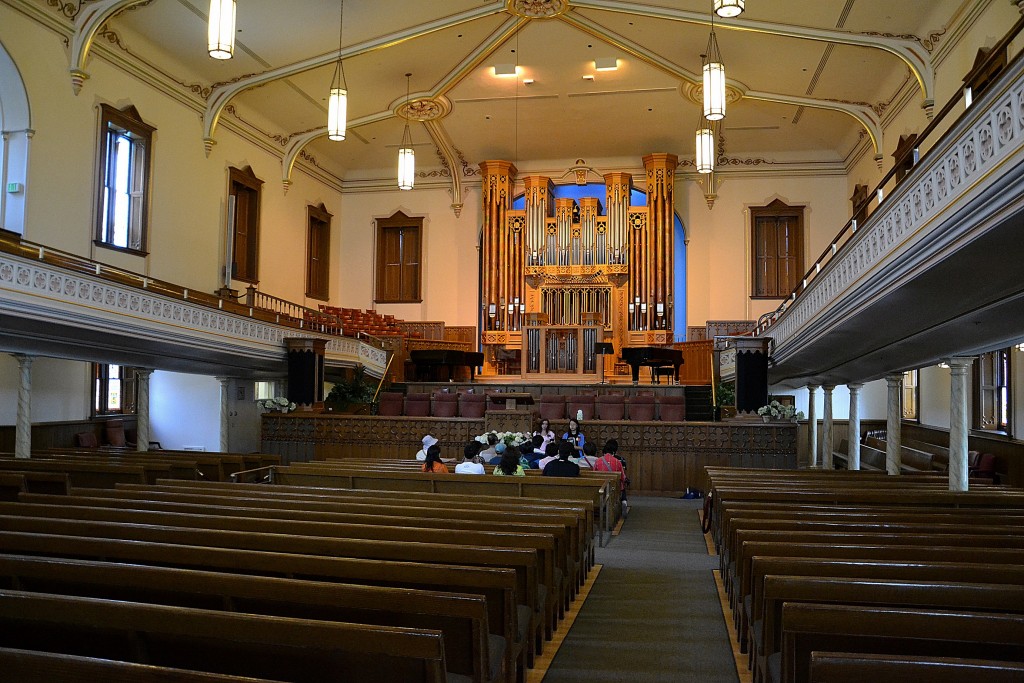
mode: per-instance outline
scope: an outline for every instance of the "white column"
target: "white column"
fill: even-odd
[[[224,377],[216,377],[220,384],[220,431],[219,450],[222,452],[228,452],[229,448],[229,389],[230,378]]]
[[[969,418],[968,391],[969,371],[975,359],[971,357],[954,357],[949,359],[951,382],[949,454],[948,472],[949,476],[949,491],[967,491],[969,482],[967,453],[968,449]]]
[[[859,393],[863,385],[859,383],[847,384],[850,396],[848,435],[848,470],[860,470],[860,436],[861,422],[859,412]]]
[[[834,385],[822,385],[824,401],[823,414],[822,465],[824,469],[830,470],[834,469],[833,458],[834,443],[833,398]]]
[[[818,385],[808,385],[808,437],[809,465],[812,469],[818,467],[817,448],[817,430],[816,407],[816,393],[818,389]]]
[[[29,458],[31,453],[31,369],[34,357],[22,354],[13,354],[18,363],[20,378],[17,399],[15,454],[16,458]]]
[[[902,417],[901,400],[903,373],[896,373],[885,376],[888,388],[887,407],[886,454],[886,470],[889,475],[900,475],[901,461],[901,423]]]
[[[144,452],[149,450],[150,438],[150,414],[149,397],[150,377],[152,373],[151,369],[140,368],[136,370],[137,382],[137,451]]]

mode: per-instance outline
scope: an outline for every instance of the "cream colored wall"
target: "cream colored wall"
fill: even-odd
[[[84,362],[42,357],[35,357],[31,371],[32,393],[30,408],[33,423],[81,420],[89,418],[91,397],[90,380],[90,365]],[[20,373],[17,360],[9,354],[0,354],[0,425],[16,425],[18,387],[20,383]]]
[[[451,194],[445,189],[433,188],[344,195],[345,218],[338,250],[341,266],[337,269],[340,285],[339,300],[343,306],[367,309],[373,307],[374,279],[370,275],[375,263],[374,248],[375,221],[401,211],[410,217],[424,217],[422,253],[422,304],[377,304],[376,310],[407,320],[440,320],[452,325],[476,325],[478,313],[479,238],[481,214],[479,184],[463,189],[464,206],[458,218],[451,209]]]
[[[730,320],[757,319],[761,314],[773,310],[781,303],[780,299],[751,299],[751,262],[750,207],[765,206],[777,198],[791,206],[805,206],[805,271],[810,266],[848,218],[845,199],[846,181],[844,176],[738,178],[726,176],[720,187],[714,209],[708,209],[701,187],[691,180],[676,180],[676,208],[687,229],[687,326],[703,326],[707,320]]]
[[[94,54],[87,64],[90,75],[78,97],[73,95],[67,74],[67,51],[58,35],[0,4],[0,25],[4,26],[4,45],[21,71],[30,100],[34,130],[27,190],[27,239],[209,293],[221,286],[224,243],[228,167],[250,166],[263,182],[259,269],[261,291],[299,303],[305,299],[306,205],[324,203],[335,219],[332,225],[332,244],[336,244],[341,201],[339,191],[298,170],[292,173],[293,185],[286,196],[282,188],[280,155],[258,146],[221,125],[216,133],[217,143],[208,159],[204,153],[200,112],[151,85],[138,80]],[[100,102],[121,108],[131,103],[156,130],[153,144],[148,258],[93,247],[98,108]],[[332,276],[332,295],[339,294],[338,278]]]

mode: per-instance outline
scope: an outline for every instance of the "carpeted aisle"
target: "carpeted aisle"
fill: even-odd
[[[598,549],[596,561],[604,566],[563,644],[552,661],[544,682],[585,681],[592,683],[611,681],[738,683],[735,664],[712,573],[717,567],[717,557],[709,557],[696,512],[703,501],[632,497],[632,509],[621,533],[605,548]]]

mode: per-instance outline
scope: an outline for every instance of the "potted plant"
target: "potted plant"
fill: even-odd
[[[735,398],[735,391],[733,383],[722,381],[717,385],[715,395],[715,420],[719,421],[736,415]]]
[[[363,369],[359,368],[353,372],[350,379],[335,384],[325,399],[325,409],[330,412],[353,414],[371,414],[372,406],[376,386],[367,381]]]
[[[766,423],[773,420],[778,421],[789,421],[796,422],[804,417],[803,411],[796,411],[795,407],[790,405],[785,405],[773,399],[770,403],[758,409],[757,412]]]

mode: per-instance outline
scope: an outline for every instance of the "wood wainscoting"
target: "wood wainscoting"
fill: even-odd
[[[688,488],[707,489],[704,467],[708,465],[794,469],[797,464],[797,425],[790,423],[748,423],[605,421],[592,420],[585,424],[585,437],[600,448],[608,438],[619,442],[619,452],[627,461],[632,492],[661,495],[680,495]],[[262,452],[279,454],[285,462],[351,457],[412,458],[421,447],[421,438],[428,433],[438,439],[444,458],[460,458],[465,443],[485,430],[485,419],[291,414],[263,414],[262,421]],[[565,432],[565,420],[551,424],[556,433]]]

